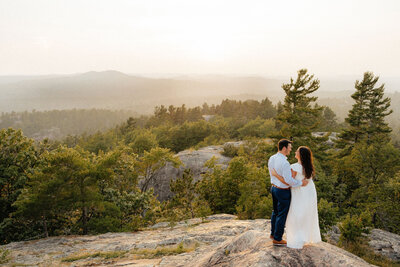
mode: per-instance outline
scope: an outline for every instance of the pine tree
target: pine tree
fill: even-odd
[[[21,130],[15,130],[11,128],[0,130],[0,223],[12,213],[15,209],[12,205],[16,200],[20,194],[28,179],[29,174],[32,172],[33,168],[37,162],[37,152],[33,144],[33,140],[24,136]]]
[[[353,208],[362,209],[368,208],[372,213],[373,217],[373,223],[378,225],[379,218],[379,209],[377,205],[379,197],[376,193],[382,185],[398,171],[399,167],[397,163],[400,157],[400,153],[391,143],[390,133],[391,129],[385,121],[385,117],[393,112],[390,109],[390,99],[384,97],[384,85],[376,87],[379,77],[370,72],[365,72],[361,82],[357,80],[355,84],[356,91],[351,97],[356,101],[346,120],[350,127],[344,131],[339,135],[338,147],[343,149],[337,151],[335,163],[335,173],[346,186],[347,190],[347,205]]]
[[[392,131],[384,119],[386,116],[392,113],[392,110],[389,110],[390,106],[390,98],[384,98],[384,84],[376,88],[374,87],[378,81],[379,77],[374,75],[372,72],[365,72],[361,82],[357,80],[355,84],[356,92],[351,96],[355,102],[345,121],[349,124],[349,128],[343,131],[340,135],[340,139],[337,146],[341,148],[349,147],[365,138],[369,141],[373,138],[371,137],[379,135],[378,139],[386,141],[390,139],[389,133]]]
[[[395,175],[395,176],[379,187],[377,194],[378,199],[375,203],[377,207],[376,208],[376,227],[389,231],[393,233],[400,234],[400,223],[399,225],[400,217],[400,211],[399,207],[400,203],[400,172]]]
[[[171,180],[170,185],[171,192],[175,194],[171,201],[174,206],[184,209],[186,216],[193,218],[195,217],[195,208],[194,210],[195,194],[196,185],[193,181],[193,176],[190,169],[185,169],[182,177],[175,180]]]
[[[291,78],[289,83],[281,85],[286,94],[283,106],[283,111],[281,111],[278,105],[278,114],[276,118],[277,126],[280,126],[280,135],[283,137],[292,139],[297,138],[303,139],[311,138],[311,132],[319,125],[321,114],[323,108],[312,104],[317,100],[317,96],[309,96],[317,90],[318,90],[320,82],[318,79],[314,79],[314,75],[307,74],[307,69],[302,69],[297,72],[298,74],[296,81]]]
[[[266,119],[275,117],[277,112],[276,108],[275,108],[270,100],[267,97],[261,101],[260,106],[260,114],[262,118]]]
[[[367,117],[368,124],[367,133],[369,142],[373,141],[372,139],[376,140],[385,141],[390,141],[390,132],[392,131],[387,122],[385,122],[385,117],[389,115],[394,111],[390,109],[390,98],[384,97],[384,83],[380,86],[372,89],[369,95],[369,103]],[[376,80],[377,81],[379,77],[377,75]],[[371,73],[372,77],[374,75]]]
[[[100,195],[98,191],[96,176],[93,171],[93,163],[89,156],[89,154],[78,147],[76,149],[60,147],[49,153],[45,153],[42,164],[36,168],[28,187],[25,189],[16,202],[18,209],[17,213],[25,217],[43,221],[44,234],[48,236],[48,227],[47,222],[49,217],[59,217],[68,214],[76,214],[79,210],[79,221],[82,227],[82,234],[88,234],[89,210],[100,205]]]
[[[331,108],[330,108],[326,106],[324,107],[323,108],[323,117],[320,125],[319,128],[320,131],[334,131],[337,129],[338,125],[336,115]]]

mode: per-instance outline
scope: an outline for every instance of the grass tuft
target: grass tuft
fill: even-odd
[[[123,256],[129,252],[130,251],[112,251],[108,252],[103,252],[87,253],[66,257],[61,260],[63,262],[70,262],[77,261],[82,259],[91,258],[95,258],[99,257],[100,258],[107,259],[118,258]]]
[[[136,249],[131,252],[133,254],[138,258],[146,258],[144,259],[159,258],[165,256],[181,254],[182,253],[190,252],[196,249],[200,245],[197,241],[194,245],[188,247],[184,247],[183,242],[180,242],[178,245],[170,247],[159,247],[155,249]]]
[[[11,259],[10,255],[10,251],[6,249],[0,249],[0,264],[4,264],[6,263]]]
[[[130,251],[121,251],[101,252],[77,254],[67,257],[61,259],[61,262],[72,262],[77,261],[82,259],[95,258],[111,259],[125,257],[133,254],[136,259],[145,259],[160,258],[164,256],[175,255],[183,253],[191,252],[201,245],[197,242],[192,245],[188,247],[184,247],[183,242],[181,242],[175,246],[171,246],[159,247],[155,249],[134,249]]]

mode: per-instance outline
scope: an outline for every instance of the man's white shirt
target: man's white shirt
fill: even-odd
[[[296,187],[301,186],[303,181],[299,181],[293,178],[292,177],[291,169],[290,164],[287,160],[287,159],[288,158],[281,153],[279,152],[274,155],[270,157],[268,163],[268,167],[271,179],[271,184],[273,184],[278,187],[283,188],[289,188],[289,186],[288,186],[284,184],[277,178],[271,174],[271,169],[275,169],[278,174],[283,177],[286,183],[290,185],[290,187]]]

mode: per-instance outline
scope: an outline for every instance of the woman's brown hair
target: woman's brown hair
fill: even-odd
[[[305,178],[309,179],[313,177],[315,173],[313,162],[313,156],[311,151],[308,147],[304,146],[300,146],[299,149],[300,158],[302,166],[303,166],[303,170],[305,177]]]

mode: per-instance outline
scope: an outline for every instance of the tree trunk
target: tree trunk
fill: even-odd
[[[43,227],[44,233],[46,238],[50,236],[48,234],[47,223],[47,219],[45,213],[43,216]]]
[[[141,189],[141,192],[146,192],[150,183],[153,178],[154,173],[151,173],[147,174],[146,172],[146,176],[145,176],[143,185]]]
[[[83,230],[83,234],[86,235],[88,231],[87,228],[87,208],[88,207],[84,206],[82,212],[82,216]]]
[[[191,218],[194,218],[195,216],[193,206],[191,202],[190,205]]]
[[[374,227],[375,227],[377,219],[377,214],[375,211],[372,218],[372,223]]]

